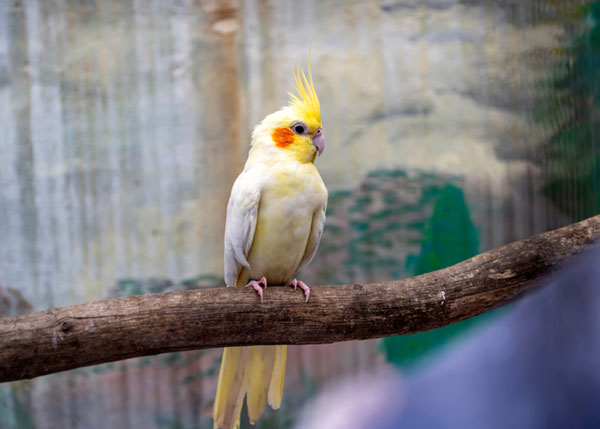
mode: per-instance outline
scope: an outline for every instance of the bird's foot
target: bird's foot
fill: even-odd
[[[262,305],[263,302],[263,297],[264,293],[262,288],[261,285],[264,285],[264,289],[268,288],[267,287],[267,281],[265,277],[262,277],[259,281],[254,280],[250,281],[245,287],[251,287],[256,291],[260,298],[261,302]]]
[[[297,286],[298,287],[303,290],[306,298],[304,302],[308,302],[310,293],[310,289],[308,285],[301,281],[296,279],[294,279],[287,283],[288,286],[293,286],[296,291]]]

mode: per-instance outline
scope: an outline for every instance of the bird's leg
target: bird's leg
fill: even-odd
[[[305,302],[308,302],[310,293],[310,289],[308,285],[307,285],[303,282],[297,279],[294,279],[287,283],[288,286],[293,286],[296,291],[296,287],[300,287],[303,291],[306,297]]]
[[[260,297],[261,301],[261,305],[263,302],[263,288],[260,286],[263,285],[265,290],[267,287],[267,281],[265,277],[264,276],[259,280],[258,281],[254,280],[250,281],[245,287],[252,287],[257,293]]]

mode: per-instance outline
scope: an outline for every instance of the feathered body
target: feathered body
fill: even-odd
[[[267,283],[281,285],[290,282],[295,272],[310,261],[316,252],[324,226],[327,200],[327,190],[314,164],[316,156],[322,152],[324,146],[319,104],[309,68],[308,78],[298,70],[295,75],[297,95],[291,94],[290,104],[265,118],[254,130],[249,155],[243,171],[234,183],[228,205],[225,235],[225,279],[227,286],[244,286],[250,281],[262,297],[262,292],[256,281],[264,277]],[[280,406],[285,375],[286,346],[227,347],[223,354],[213,414],[216,428],[238,427],[243,400],[246,394],[250,421],[254,423],[264,411],[267,403],[276,409]]]

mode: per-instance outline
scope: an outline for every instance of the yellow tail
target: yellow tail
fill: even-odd
[[[252,346],[224,348],[213,411],[214,428],[234,429],[239,427],[241,410],[244,396],[247,395],[247,404],[250,423],[254,424],[263,413],[267,403],[274,409],[278,409],[281,403],[284,381],[287,350],[287,346]]]

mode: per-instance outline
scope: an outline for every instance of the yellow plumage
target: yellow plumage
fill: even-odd
[[[315,92],[310,66],[307,76],[297,68],[295,77],[297,95],[291,94],[290,104],[265,118],[254,130],[248,159],[243,171],[234,183],[228,205],[225,238],[225,279],[228,286],[244,286],[250,281],[266,278],[267,283],[279,285],[288,283],[299,268],[310,261],[315,253],[324,227],[327,191],[314,163],[316,157],[323,149],[319,100]],[[257,421],[268,403],[273,409],[279,408],[282,398],[287,350],[285,346],[228,347],[224,349],[213,412],[215,428],[239,428],[241,407],[245,395],[251,424]]]
[[[310,118],[319,122],[320,122],[320,103],[314,88],[314,86],[311,69],[308,70],[308,79],[302,70],[298,66],[294,72],[295,89],[298,94],[298,97],[293,93],[289,92],[290,100],[290,104],[296,111],[301,113],[305,118]],[[309,64],[310,62],[310,55],[309,57]]]

